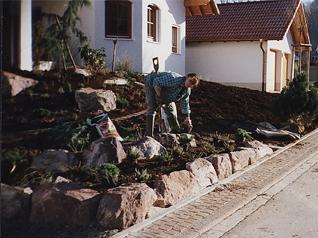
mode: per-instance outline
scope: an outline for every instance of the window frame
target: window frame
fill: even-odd
[[[150,41],[155,42],[159,42],[159,10],[160,10],[156,5],[150,4],[147,7],[147,39]],[[151,17],[149,17],[149,12],[151,12]],[[149,25],[152,25],[151,29],[151,33]]]
[[[132,39],[132,11],[133,5],[131,1],[127,0],[105,0],[105,38],[117,38],[128,39]],[[115,21],[117,21],[112,18],[113,19],[109,20],[109,17],[113,16],[110,14],[108,14],[110,6],[107,4],[127,4],[128,8],[127,23],[126,21],[127,32],[123,34],[118,31],[120,30],[116,29],[117,32],[109,32],[109,29],[111,25],[115,25]],[[125,15],[124,17],[121,18],[125,18]]]
[[[180,26],[178,25],[172,25],[171,31],[172,29],[172,35],[171,33],[172,39],[171,43],[172,45],[171,52],[174,54],[181,54],[180,49],[181,42],[180,41]],[[176,38],[176,42],[176,46],[174,46],[174,37]],[[174,35],[174,29],[176,29],[176,35],[177,33],[176,37]]]

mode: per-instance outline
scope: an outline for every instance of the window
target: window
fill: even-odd
[[[114,0],[110,1],[106,1],[105,4],[105,15],[106,13],[105,22],[106,20],[105,29],[105,37],[114,37],[131,38],[131,34],[132,14],[131,15],[132,9],[132,5],[130,1],[123,1]]]
[[[180,28],[176,26],[172,26],[172,52],[175,53],[179,53],[180,51],[180,45],[179,41],[180,37],[179,36]]]
[[[156,6],[150,5],[148,5],[147,12],[147,32],[148,38],[152,40],[153,41],[158,41],[158,20],[159,10]]]

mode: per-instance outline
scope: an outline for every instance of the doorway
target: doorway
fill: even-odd
[[[20,1],[1,1],[2,6],[3,20],[3,49],[3,54],[2,61],[3,69],[6,70],[14,69],[18,68],[19,64],[19,45],[20,37],[19,33],[20,25]]]

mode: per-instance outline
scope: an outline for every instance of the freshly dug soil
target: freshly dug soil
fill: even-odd
[[[5,153],[11,150],[16,150],[23,159],[14,172],[8,173],[12,168],[12,162],[4,161],[2,168],[3,180],[14,185],[19,185],[19,181],[24,175],[24,170],[30,165],[33,157],[46,149],[70,149],[64,139],[60,139],[65,130],[63,126],[69,123],[82,123],[89,117],[93,117],[94,113],[83,113],[79,111],[74,98],[74,91],[82,87],[103,88],[114,91],[117,97],[117,109],[109,113],[110,117],[114,122],[121,136],[125,138],[128,143],[134,142],[145,134],[145,122],[143,114],[136,117],[118,121],[115,119],[145,110],[146,106],[143,86],[134,83],[134,79],[127,85],[122,86],[111,85],[103,86],[103,81],[115,75],[99,75],[91,80],[82,76],[70,73],[66,75],[67,79],[57,77],[57,73],[47,72],[40,75],[27,72],[18,72],[24,76],[39,80],[39,84],[35,87],[27,90],[14,97],[4,96],[3,101],[3,134],[2,145]],[[197,88],[193,89],[190,99],[191,115],[194,127],[194,134],[197,141],[198,147],[194,148],[188,147],[182,148],[182,153],[173,155],[177,158],[173,161],[165,161],[161,158],[135,165],[130,162],[121,166],[122,174],[119,182],[134,182],[135,169],[146,169],[153,179],[161,174],[184,168],[186,162],[191,161],[196,158],[219,152],[230,151],[236,147],[226,142],[235,139],[234,135],[237,128],[243,128],[249,130],[253,130],[258,122],[267,121],[277,125],[281,123],[280,119],[272,114],[271,104],[277,95],[241,88],[225,86],[215,83],[202,81]],[[80,172],[76,171],[67,176],[82,182],[90,182],[90,177]],[[90,139],[96,139],[96,135]],[[155,131],[158,133],[158,126]],[[182,115],[179,120],[181,123]]]
[[[185,168],[185,164],[197,158],[204,157],[214,153],[232,152],[237,146],[234,140],[236,129],[241,128],[252,131],[259,122],[266,121],[279,127],[283,122],[272,113],[272,104],[277,95],[241,88],[225,86],[219,84],[207,82],[201,82],[199,86],[193,90],[190,98],[191,116],[194,127],[193,133],[198,147],[194,148],[184,145],[168,148],[168,154],[156,157],[149,161],[137,161],[129,156],[127,161],[119,165],[120,173],[117,181],[105,182],[104,178],[96,176],[96,170],[91,173],[80,168],[75,168],[64,174],[55,174],[53,179],[60,175],[85,186],[102,191],[120,184],[136,182],[146,182],[151,186],[153,181],[161,175]],[[99,76],[90,80],[78,75],[70,74],[64,79],[58,78],[56,73],[48,72],[38,75],[27,72],[18,72],[23,76],[29,77],[39,80],[39,84],[35,87],[27,90],[14,97],[3,96],[3,109],[2,154],[7,156],[2,156],[1,166],[2,182],[12,185],[36,187],[41,182],[52,179],[49,175],[39,171],[34,171],[29,168],[33,158],[46,149],[69,149],[66,132],[65,128],[84,124],[87,117],[93,117],[94,113],[81,113],[78,109],[74,96],[75,90],[83,87],[102,88],[104,80],[113,76],[112,74]],[[113,90],[117,97],[117,109],[109,113],[120,134],[125,140],[123,145],[129,155],[128,146],[142,137],[145,131],[145,118],[143,114],[119,121],[118,118],[142,111],[146,108],[143,86],[134,83],[134,78],[127,86],[113,86],[107,85],[105,89]],[[45,227],[41,230],[36,225],[29,228],[27,223],[23,225],[17,231],[15,227],[7,229],[12,235],[7,237],[17,237],[13,231],[20,234],[31,234],[25,237],[43,237],[49,234],[64,234],[58,237],[71,237],[75,233],[77,237],[88,237],[88,233],[97,233],[101,228],[93,226],[83,230],[60,228]],[[90,142],[96,139],[96,133],[91,133]],[[286,141],[275,142],[279,144],[286,144]],[[81,159],[81,152],[75,154]],[[146,176],[139,176],[143,171]],[[158,126],[156,126],[156,133],[158,133]],[[260,140],[256,135],[252,135]]]
[[[205,131],[211,129],[217,129],[214,123],[219,124],[223,122],[246,122],[257,123],[265,121],[269,122],[275,125],[279,125],[281,122],[277,116],[273,115],[272,106],[273,100],[279,95],[242,88],[227,86],[215,83],[202,81],[197,88],[193,89],[191,97],[191,102],[192,118],[196,131]]]

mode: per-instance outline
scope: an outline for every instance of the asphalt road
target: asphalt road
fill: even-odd
[[[314,238],[318,237],[318,162],[314,166],[301,176],[293,183],[289,185],[271,199],[263,206],[251,214],[232,229],[223,235],[224,238],[243,238],[248,237],[267,238],[271,237],[288,238]]]

